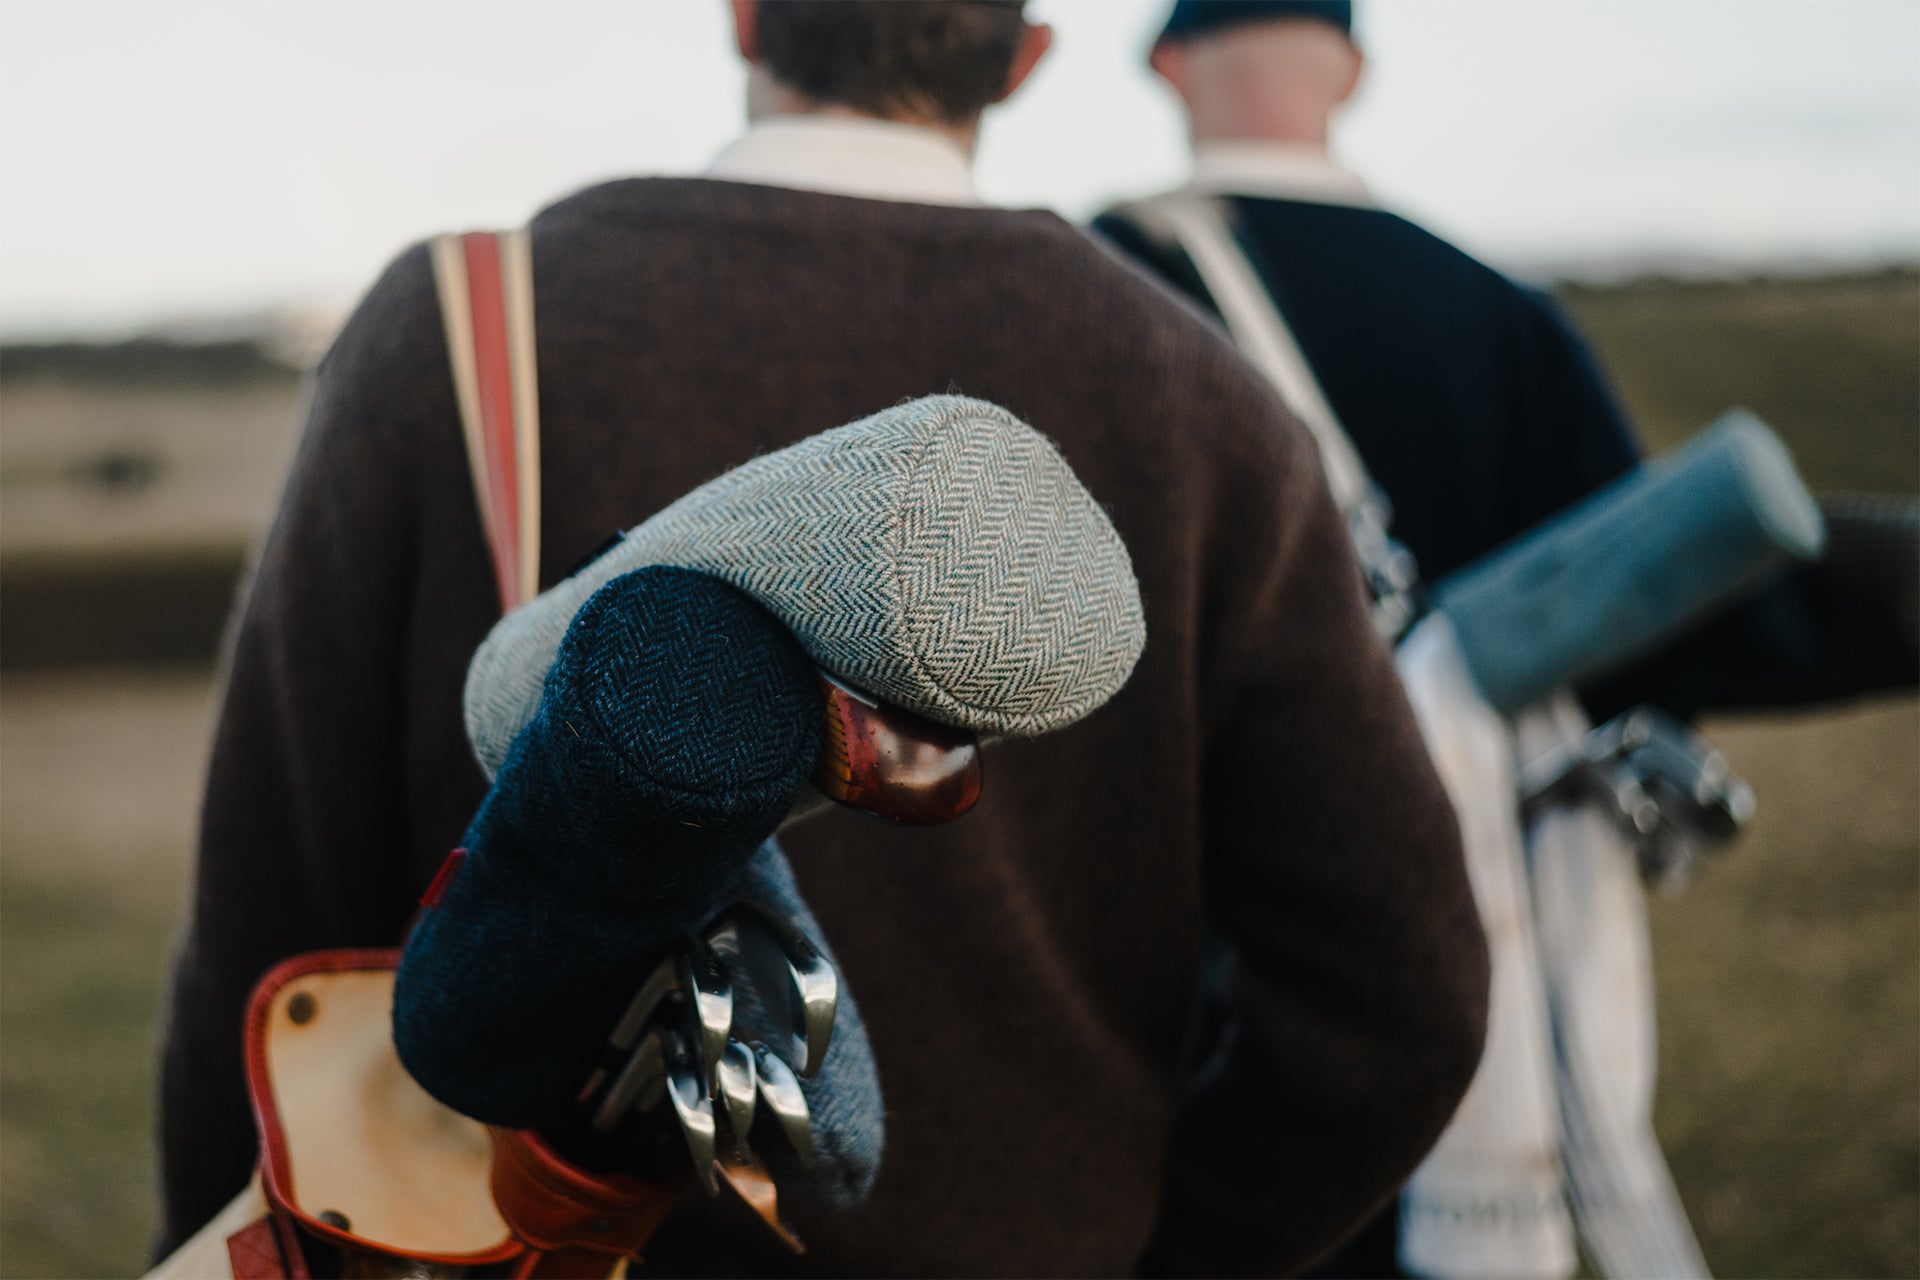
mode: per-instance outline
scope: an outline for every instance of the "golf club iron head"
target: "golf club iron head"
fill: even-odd
[[[778,913],[747,903],[735,903],[701,936],[678,946],[651,970],[609,1035],[605,1053],[581,1093],[596,1131],[612,1133],[630,1116],[655,1114],[668,1103],[700,1180],[710,1193],[716,1189],[713,1161],[721,1155],[741,1166],[758,1165],[748,1137],[763,1104],[803,1169],[816,1157],[811,1115],[798,1079],[818,1072],[831,1042],[838,1001],[838,977],[832,965],[802,929]],[[735,1036],[738,983],[756,993],[769,1019],[773,1045],[757,1040],[750,1047]]]
[[[759,994],[770,1016],[778,1021],[779,1051],[797,1073],[808,1078],[817,1072],[830,1045],[838,999],[838,979],[835,970],[806,934],[786,919],[744,903],[735,905],[707,935],[706,942],[728,963],[740,971]]]
[[[698,1045],[709,1088],[715,1088],[719,1063],[731,1031],[734,1009],[731,975],[722,959],[703,939],[692,939],[682,955],[681,977],[685,987],[692,995],[692,1006],[699,1030]]]
[[[659,1103],[666,1074],[666,1066],[658,1035],[648,1033],[633,1051],[602,1099],[592,1118],[593,1127],[602,1132],[611,1132],[630,1111],[649,1111]]]
[[[671,998],[684,999],[687,991],[681,980],[681,972],[673,957],[667,957],[656,966],[638,992],[609,1037],[609,1044],[616,1049],[626,1050],[636,1042],[641,1032],[654,1017],[662,1002]]]
[[[815,1156],[810,1113],[798,1080],[786,1063],[763,1042],[754,1042],[753,1052],[758,1068],[757,1082],[760,1099],[767,1113],[772,1115],[802,1168],[811,1168]]]
[[[612,1088],[620,1092],[621,1099],[616,1105],[610,1093],[595,1110],[594,1128],[609,1132],[634,1102],[634,1089],[644,1081],[644,1074],[636,1075],[635,1061],[648,1050],[646,1044],[634,1048],[643,1031],[652,1023],[663,1004],[682,1004],[687,996],[681,980],[682,967],[676,955],[669,955],[655,966],[610,1033],[602,1062],[595,1067],[577,1099],[582,1105],[598,1093],[611,1076],[616,1081]]]
[[[725,1109],[734,1149],[741,1163],[751,1162],[753,1158],[748,1138],[755,1114],[757,1087],[757,1072],[753,1053],[738,1040],[730,1039],[724,1049],[718,1063],[719,1097]]]
[[[685,1137],[695,1174],[710,1195],[718,1190],[713,1166],[717,1150],[717,1125],[710,1098],[706,1089],[704,1074],[684,1039],[670,1029],[656,1028],[652,1035],[659,1037],[663,1059],[666,1065],[666,1094]]]
[[[1634,848],[1644,879],[1672,890],[1685,884],[1706,851],[1730,841],[1754,815],[1753,789],[1731,769],[1724,755],[1683,723],[1654,708],[1641,705],[1523,767],[1517,779],[1525,813],[1583,797],[1594,800]]]

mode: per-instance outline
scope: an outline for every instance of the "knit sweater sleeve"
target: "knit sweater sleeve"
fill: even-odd
[[[1488,964],[1451,807],[1426,752],[1386,647],[1373,635],[1348,539],[1303,430],[1262,395],[1248,409],[1264,429],[1222,450],[1210,558],[1221,566],[1203,601],[1202,687],[1213,692],[1206,749],[1206,894],[1210,922],[1230,954],[1225,1033],[1191,1079],[1171,1138],[1163,1215],[1143,1265],[1150,1274],[1284,1274],[1325,1251],[1395,1192],[1439,1134],[1473,1075],[1483,1039]]]
[[[326,947],[395,945],[410,897],[400,851],[404,837],[404,668],[417,536],[410,492],[416,441],[426,423],[454,421],[426,254],[419,249],[397,261],[360,306],[316,374],[302,441],[276,517],[231,626],[187,922],[176,952],[160,1067],[159,1140],[164,1212],[159,1248],[169,1252],[216,1212],[246,1181],[256,1155],[244,1086],[239,1031],[249,990],[269,967],[290,955]]]

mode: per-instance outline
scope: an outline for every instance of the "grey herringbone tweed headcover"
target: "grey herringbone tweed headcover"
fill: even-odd
[[[656,563],[711,573],[752,595],[786,625],[817,664],[847,683],[932,719],[989,734],[1036,735],[1064,726],[1096,709],[1124,684],[1145,643],[1142,607],[1127,551],[1109,520],[1049,441],[1002,408],[976,399],[936,395],[900,405],[749,462],[685,496],[638,527],[600,559],[503,618],[473,658],[464,695],[468,736],[490,776],[533,713],[568,622],[594,591],[619,574]]]

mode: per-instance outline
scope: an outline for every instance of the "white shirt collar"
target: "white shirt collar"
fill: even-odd
[[[743,136],[722,150],[705,173],[708,178],[875,199],[941,205],[979,205],[973,184],[970,159],[958,143],[935,130],[896,122],[845,117],[787,116],[767,119],[752,125]]]
[[[1322,150],[1302,145],[1262,140],[1205,140],[1195,144],[1190,189],[1210,194],[1239,194],[1361,207],[1377,207],[1376,202],[1360,177],[1334,163]]]

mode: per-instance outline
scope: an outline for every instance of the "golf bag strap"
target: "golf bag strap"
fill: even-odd
[[[540,483],[537,371],[530,234],[524,229],[443,235],[432,241],[432,256],[476,503],[494,567],[503,614],[539,593]],[[621,1174],[596,1175],[568,1163],[533,1132],[494,1128],[490,1188],[496,1208],[528,1252],[513,1266],[514,1277],[576,1277],[621,1274],[628,1258],[635,1258],[687,1188],[685,1179],[655,1184]]]
[[[503,613],[537,594],[540,538],[540,460],[530,232],[523,228],[504,232],[471,232],[436,236],[430,247],[453,381],[481,524],[493,564]]]
[[[1328,486],[1345,521],[1368,588],[1376,632],[1396,645],[1425,611],[1425,595],[1413,556],[1390,535],[1391,503],[1371,478],[1285,319],[1230,225],[1227,208],[1220,198],[1189,189],[1130,203],[1117,212],[1148,238],[1185,254],[1239,349],[1261,372],[1314,439]]]
[[[1238,348],[1267,378],[1291,411],[1306,425],[1318,445],[1325,474],[1340,510],[1351,519],[1372,497],[1376,488],[1286,322],[1233,233],[1220,199],[1196,193],[1180,191],[1126,205],[1120,212],[1153,239],[1176,244],[1189,259]]]

